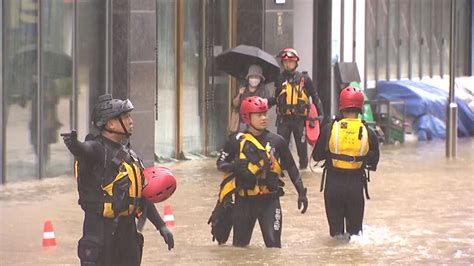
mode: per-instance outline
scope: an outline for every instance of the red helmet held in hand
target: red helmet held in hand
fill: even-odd
[[[151,202],[156,203],[162,202],[169,198],[175,191],[177,186],[175,177],[168,168],[164,167],[150,167],[144,169],[143,173],[147,183],[142,190],[142,196],[146,198]]]
[[[240,111],[240,112],[243,122],[249,125],[250,123],[250,114],[253,113],[257,113],[266,112],[268,109],[268,104],[267,100],[257,96],[253,96],[246,98],[241,102]]]
[[[357,88],[350,86],[343,89],[340,94],[339,103],[339,111],[349,108],[359,108],[361,111],[364,103],[364,96],[361,90]]]
[[[280,57],[281,59],[281,61],[286,60],[295,61],[299,61],[300,59],[298,53],[295,49],[291,48],[286,48],[282,50],[277,57]]]

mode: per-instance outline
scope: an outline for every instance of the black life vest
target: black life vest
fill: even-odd
[[[75,174],[78,183],[79,197],[79,202],[84,209],[93,210],[100,213],[107,218],[114,218],[120,216],[127,216],[136,214],[141,212],[141,194],[144,183],[143,168],[141,161],[132,150],[128,150],[128,155],[131,159],[127,162],[120,158],[119,163],[115,172],[115,176],[104,176],[104,166],[98,166],[91,170],[97,172],[92,176],[86,176],[91,174],[89,171],[81,169],[81,164],[76,159],[75,164]],[[92,188],[84,183],[83,179],[89,178],[98,178],[95,183],[99,188]]]
[[[272,153],[272,148],[269,142],[264,147],[251,133],[240,133],[235,136],[240,141],[239,146],[239,159],[244,160],[248,160],[248,170],[257,176],[256,185],[250,189],[246,189],[238,188],[235,179],[234,173],[230,172],[225,173],[220,187],[219,198],[219,202],[223,202],[235,192],[237,192],[241,196],[253,196],[276,193],[280,190],[283,192],[284,183],[281,179],[282,171],[281,167],[278,161]],[[252,147],[256,149],[252,152],[248,152],[247,147]]]
[[[305,116],[309,113],[310,105],[309,97],[306,92],[305,87],[305,75],[297,73],[295,79],[294,77],[295,82],[291,82],[287,80],[282,83],[280,92],[277,96],[277,113],[280,115],[292,115]]]

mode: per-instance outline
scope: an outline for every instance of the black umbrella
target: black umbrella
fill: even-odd
[[[9,59],[6,78],[9,79],[11,94],[20,97],[31,96],[32,90],[36,90],[34,83],[38,81],[38,48],[37,44],[29,44],[18,48]],[[71,56],[50,47],[44,46],[41,53],[42,59],[42,79],[52,80],[70,77],[72,76],[72,60]]]
[[[72,57],[60,51],[56,51],[44,46],[41,52],[42,57],[43,73],[51,79],[55,79],[69,77],[72,75]],[[11,67],[17,71],[27,74],[37,75],[38,46],[35,44],[30,44],[22,47],[17,50],[10,59]]]
[[[216,59],[218,69],[238,78],[245,79],[249,66],[254,64],[258,65],[262,68],[265,79],[265,84],[275,80],[278,76],[280,72],[279,64],[273,56],[257,47],[244,45],[240,45],[225,51],[217,56]]]

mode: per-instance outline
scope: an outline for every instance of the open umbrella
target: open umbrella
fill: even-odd
[[[9,80],[8,84],[10,84],[9,89],[11,91],[10,95],[21,98],[31,96],[32,90],[36,90],[36,85],[34,85],[38,80],[38,48],[37,44],[27,44],[17,49],[10,57],[6,75],[4,76]],[[42,61],[42,79],[51,81],[57,79],[72,77],[72,58],[63,52],[55,50],[50,47],[44,46],[41,51]]]
[[[244,45],[240,45],[225,51],[217,56],[216,59],[218,69],[238,78],[244,79],[247,74],[249,66],[254,64],[258,65],[262,68],[265,79],[265,84],[274,81],[278,76],[280,72],[279,64],[273,56],[257,47]]]
[[[53,79],[68,77],[72,76],[72,57],[61,51],[56,51],[48,47],[43,47],[42,52],[43,74],[48,76],[48,78]],[[19,48],[12,56],[10,60],[11,67],[24,73],[28,73],[37,74],[38,46],[35,44],[30,44]]]

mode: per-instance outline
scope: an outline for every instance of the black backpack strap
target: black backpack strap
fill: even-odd
[[[366,156],[353,156],[342,154],[340,154],[330,153],[330,158],[333,159],[349,162],[362,162],[365,160]]]
[[[321,181],[320,188],[320,192],[323,192],[325,185],[325,181],[327,173],[327,165],[326,167],[327,162],[326,162],[321,166],[323,167],[323,171]]]
[[[365,195],[368,200],[370,200],[369,192],[368,191],[368,182],[370,182],[370,172],[368,169],[367,172],[364,170],[363,169],[363,174],[362,179],[363,177],[363,183]]]

